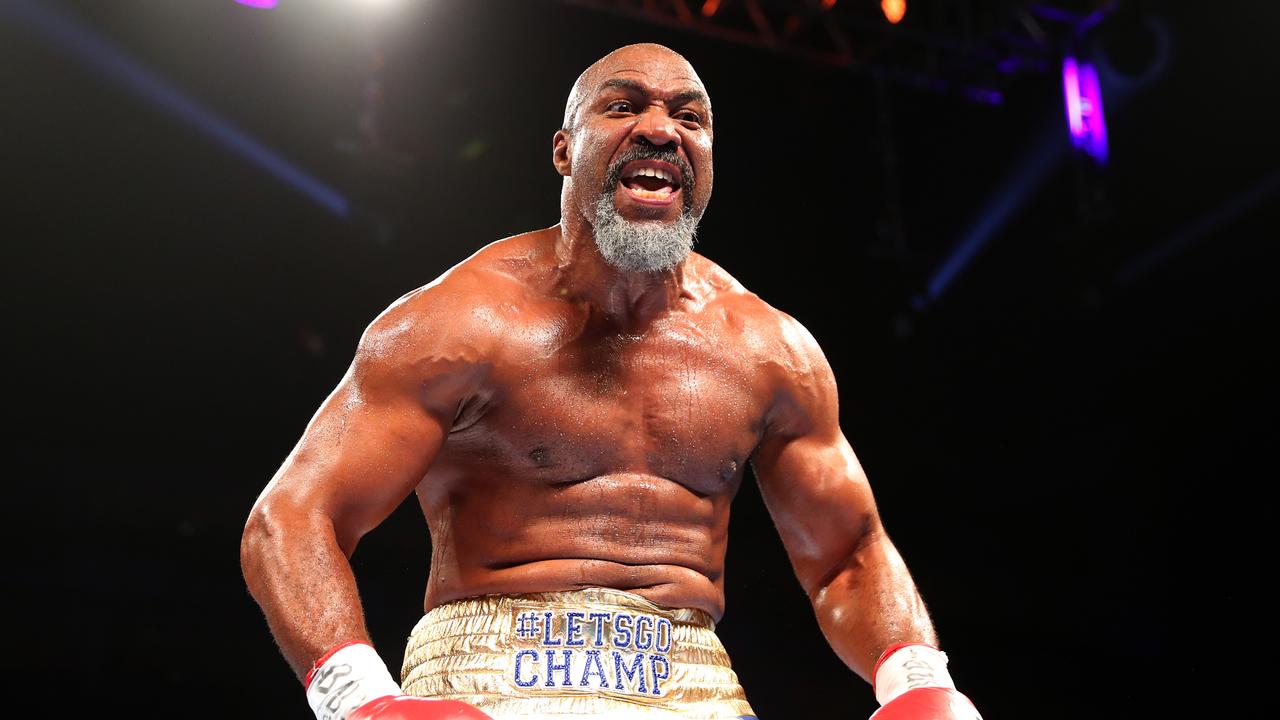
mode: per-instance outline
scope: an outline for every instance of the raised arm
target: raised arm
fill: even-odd
[[[382,522],[420,483],[447,433],[459,403],[479,369],[474,348],[457,346],[447,325],[449,318],[427,289],[406,297],[377,319],[363,335],[352,366],[306,428],[302,438],[261,494],[248,519],[241,544],[241,563],[250,592],[260,604],[280,649],[300,680],[323,653],[344,641],[369,641],[349,559],[361,537]]]
[[[954,689],[928,613],[904,562],[883,528],[865,472],[839,427],[837,392],[833,374],[816,342],[797,322],[786,318],[779,347],[779,388],[763,439],[751,459],[764,501],[774,520],[798,578],[810,598],[820,626],[831,647],[847,665],[874,686],[878,700],[884,705],[875,715],[876,720],[941,720],[979,718],[971,703]]]

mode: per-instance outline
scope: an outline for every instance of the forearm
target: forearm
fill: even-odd
[[[871,683],[875,662],[886,647],[900,642],[921,642],[936,645],[936,636],[925,606],[905,565],[896,549],[886,537],[880,534],[866,542],[831,574],[828,581],[809,592],[819,624],[830,645],[845,663],[867,681]]]
[[[249,590],[264,612],[270,629],[285,658],[301,681],[317,659],[338,643],[350,640],[369,641],[354,576],[347,558],[337,543],[332,523],[320,513],[289,512],[260,507],[254,510],[246,527],[241,546],[241,564]]]

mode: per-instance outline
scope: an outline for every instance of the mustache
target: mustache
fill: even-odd
[[[621,174],[625,164],[638,160],[649,160],[666,162],[676,167],[681,173],[681,188],[684,192],[684,205],[690,205],[696,181],[691,166],[670,147],[637,146],[624,151],[609,167],[605,178],[603,190],[606,193],[613,193],[621,181]]]

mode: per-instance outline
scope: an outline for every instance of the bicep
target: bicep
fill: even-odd
[[[475,350],[449,339],[454,335],[442,313],[427,303],[431,298],[420,294],[414,304],[399,303],[374,322],[364,335],[351,368],[311,420],[302,437],[259,500],[296,516],[317,514],[331,522],[342,550],[350,555],[361,536],[381,523],[421,482],[444,441],[461,398],[470,390],[477,366]]]
[[[763,437],[751,460],[763,497],[802,585],[812,595],[843,568],[860,561],[860,552],[883,535],[869,482],[854,452],[839,426],[839,400],[834,374],[816,341],[798,322],[790,320],[782,325],[784,341],[780,345],[781,373]]]
[[[821,427],[803,435],[767,437],[753,457],[752,463],[764,501],[773,519],[802,586],[812,595],[852,559],[880,530],[879,518],[867,478],[851,447],[837,427]]]
[[[447,432],[442,420],[429,412],[412,392],[383,387],[354,367],[315,414],[298,443],[268,487],[268,494],[292,507],[322,514],[332,521],[340,546],[349,554],[360,537],[381,522],[410,494],[426,473]]]

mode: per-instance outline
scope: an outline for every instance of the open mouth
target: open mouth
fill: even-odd
[[[633,198],[641,202],[655,204],[667,204],[674,200],[683,185],[680,171],[672,164],[660,161],[648,160],[639,160],[628,163],[623,169],[621,176],[621,184]]]

